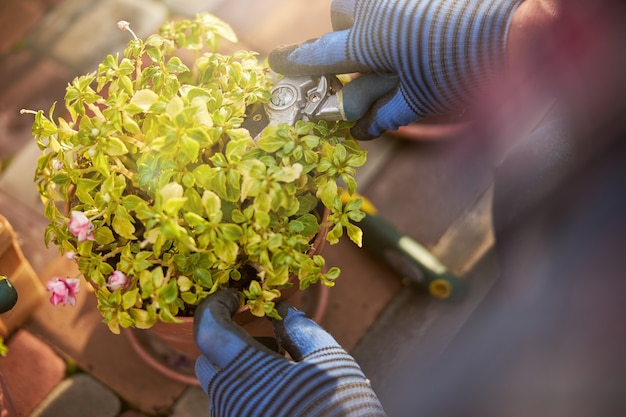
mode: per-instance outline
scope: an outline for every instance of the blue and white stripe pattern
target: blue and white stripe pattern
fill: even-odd
[[[285,302],[278,303],[277,307],[284,320],[273,320],[277,342],[292,356],[292,361],[270,350],[248,335],[231,320],[231,316],[239,308],[238,294],[230,289],[221,291],[206,298],[197,310],[194,324],[196,341],[202,353],[196,364],[196,374],[203,388],[210,398],[210,413],[212,417],[315,417],[319,416],[338,417],[385,417],[383,409],[365,376],[354,359],[341,348],[331,335],[302,313],[293,309]]]
[[[325,416],[332,417],[380,417],[385,416],[383,409],[357,364],[344,350],[338,347],[330,347],[317,350],[298,363],[288,361],[264,354],[252,348],[245,349],[225,371],[217,374],[208,384],[208,394],[211,399],[211,416],[216,416],[311,417]]]
[[[413,112],[420,116],[458,109],[460,103],[465,103],[476,87],[503,68],[505,47],[510,18],[520,0],[357,0],[354,9],[354,25],[347,37],[346,54],[349,59],[365,65],[377,71],[398,73],[400,77],[405,99]]]

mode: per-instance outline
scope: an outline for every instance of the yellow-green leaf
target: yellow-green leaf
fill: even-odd
[[[122,307],[126,310],[127,310],[133,307],[137,302],[139,298],[139,290],[136,288],[126,293],[122,296]]]
[[[361,229],[357,226],[349,222],[346,226],[348,236],[357,246],[361,247],[362,245],[362,241],[363,233]]]
[[[178,295],[178,288],[175,280],[171,279],[167,284],[159,289],[158,294],[161,300],[168,304],[173,303],[176,299]]]
[[[112,222],[112,226],[116,233],[123,237],[127,239],[133,240],[137,239],[134,234],[136,230],[134,226],[131,221],[115,216]]]
[[[108,227],[104,226],[103,227],[99,227],[93,232],[96,242],[101,245],[106,245],[111,243],[115,241],[115,240],[114,236],[112,232]]]
[[[212,191],[206,190],[202,197],[202,202],[205,209],[206,214],[210,217],[217,213],[221,212],[221,201],[218,195]]]
[[[134,326],[140,329],[146,329],[151,327],[155,324],[156,320],[156,315],[154,318],[148,311],[136,308],[134,308],[129,311],[130,315],[133,319],[135,323]]]
[[[127,154],[128,150],[126,146],[123,141],[116,137],[108,137],[105,141],[104,148],[106,153],[113,156],[117,156]]]
[[[147,112],[151,106],[159,100],[159,96],[153,91],[148,89],[141,89],[136,92],[130,100],[130,104],[137,106],[142,109],[143,112]]]
[[[303,171],[303,167],[300,163],[296,163],[291,166],[284,167],[278,171],[274,174],[274,178],[278,181],[285,182],[289,183],[294,181],[299,178]]]

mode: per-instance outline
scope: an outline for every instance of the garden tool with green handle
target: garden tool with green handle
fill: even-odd
[[[10,310],[14,307],[17,302],[17,292],[14,287],[6,276],[0,275],[0,314],[4,313]]]
[[[363,246],[386,264],[407,281],[425,290],[432,296],[439,299],[458,299],[466,293],[465,283],[452,273],[429,251],[413,239],[401,233],[382,217],[378,215],[377,210],[371,202],[363,196],[355,195],[351,197],[346,194],[344,198],[344,202],[351,198],[363,198],[362,210],[367,214],[359,224],[363,232]]]

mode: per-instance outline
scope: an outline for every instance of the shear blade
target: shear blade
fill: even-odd
[[[265,110],[265,106],[261,103],[256,103],[247,107],[246,112],[247,116],[241,126],[246,129],[250,132],[251,137],[256,139],[257,137],[269,123],[269,118]]]

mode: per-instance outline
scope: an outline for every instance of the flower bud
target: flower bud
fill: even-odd
[[[105,286],[112,291],[128,286],[128,279],[126,275],[120,271],[116,270],[108,277],[108,282]]]

